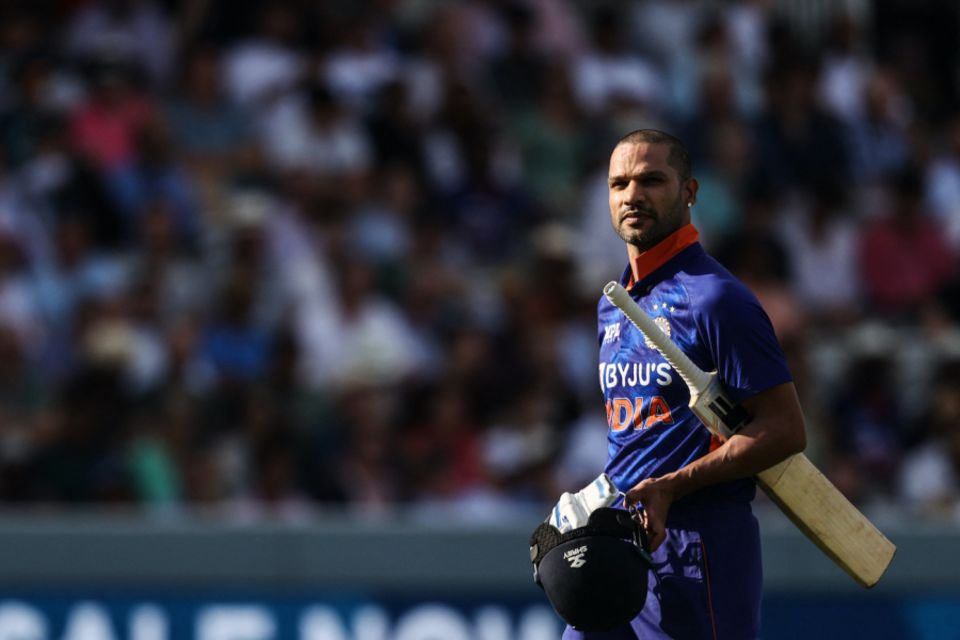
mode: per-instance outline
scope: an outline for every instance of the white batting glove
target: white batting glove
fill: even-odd
[[[587,524],[590,514],[597,508],[608,507],[618,501],[622,495],[606,474],[602,473],[598,478],[576,493],[564,492],[546,520],[562,533],[578,528]]]

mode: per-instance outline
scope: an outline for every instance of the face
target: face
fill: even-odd
[[[631,252],[644,252],[690,221],[689,207],[695,200],[697,184],[691,177],[682,183],[677,171],[667,163],[670,147],[666,143],[622,143],[615,148],[611,157],[608,177],[609,199],[612,225],[620,237],[626,242]]]

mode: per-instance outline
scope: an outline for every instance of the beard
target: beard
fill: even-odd
[[[674,203],[666,211],[660,212],[651,207],[635,207],[621,210],[617,215],[617,221],[614,225],[615,231],[625,243],[635,246],[641,252],[645,252],[660,242],[683,225],[683,207],[682,198],[678,197]],[[639,221],[626,221],[627,215],[640,215]]]

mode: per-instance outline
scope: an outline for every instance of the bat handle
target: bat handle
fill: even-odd
[[[689,358],[656,324],[639,306],[622,286],[615,281],[611,281],[604,287],[603,291],[607,298],[624,313],[627,317],[656,348],[672,367],[677,371],[687,384],[693,394],[697,394],[705,390],[710,382],[710,376],[693,363]]]

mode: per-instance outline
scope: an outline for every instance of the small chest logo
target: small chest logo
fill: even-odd
[[[667,337],[671,337],[671,329],[669,321],[665,316],[659,316],[654,318],[654,322]],[[645,337],[645,342],[646,346],[652,349],[656,348],[649,338]]]
[[[605,325],[604,330],[604,335],[603,344],[609,344],[620,339],[620,324],[618,323],[611,324]]]
[[[583,546],[564,552],[564,558],[570,565],[572,569],[580,568],[587,563],[585,556],[588,549],[586,545]]]

